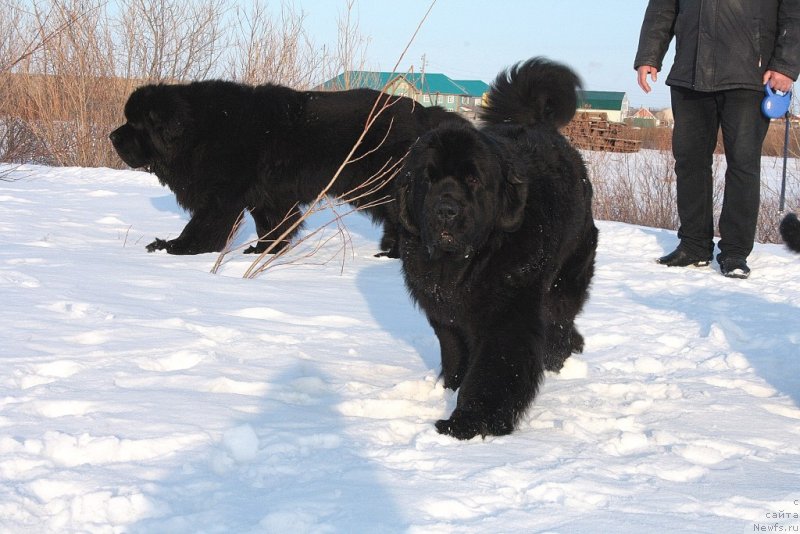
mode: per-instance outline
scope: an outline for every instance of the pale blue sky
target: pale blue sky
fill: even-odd
[[[453,78],[480,79],[490,83],[499,70],[515,62],[537,55],[542,55],[569,65],[579,73],[587,90],[625,91],[632,106],[669,107],[669,90],[663,83],[667,73],[663,71],[649,96],[638,87],[632,64],[647,0],[438,0],[416,39],[400,64],[400,70],[420,69],[422,54],[426,57],[428,72],[442,72]],[[431,4],[429,0],[357,0],[355,10],[361,34],[370,39],[367,51],[367,67],[371,69],[391,70]],[[294,4],[306,13],[306,29],[316,43],[335,43],[338,15],[345,10],[346,0],[294,0]],[[672,61],[672,46],[664,67],[668,69]]]

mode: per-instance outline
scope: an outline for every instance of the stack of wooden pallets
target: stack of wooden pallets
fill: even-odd
[[[633,138],[633,130],[625,124],[609,122],[606,113],[596,112],[578,112],[567,126],[563,128],[562,132],[576,148],[591,150],[617,152],[639,152],[642,142]]]

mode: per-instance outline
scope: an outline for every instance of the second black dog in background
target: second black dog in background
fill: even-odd
[[[535,396],[546,369],[558,372],[571,353],[583,351],[584,341],[573,322],[585,303],[593,274],[597,235],[591,212],[592,188],[581,156],[557,130],[571,119],[576,109],[577,76],[567,67],[536,57],[501,73],[493,83],[482,119],[486,125],[480,129],[467,125],[444,125],[423,136],[409,154],[399,188],[402,270],[411,295],[424,311],[440,342],[444,387],[459,390],[457,406],[449,418],[435,423],[439,432],[461,439],[510,433]]]
[[[789,249],[796,252],[800,252],[800,221],[795,213],[790,213],[785,216],[780,225],[780,231],[782,238]]]
[[[249,86],[226,81],[214,80],[186,84],[141,86],[131,94],[125,106],[126,122],[109,135],[120,158],[131,167],[151,170],[176,196],[178,204],[190,212],[191,218],[177,239],[157,239],[148,245],[147,251],[164,250],[171,254],[193,254],[221,251],[239,214],[247,208],[253,217],[260,242],[244,252],[262,252],[298,218],[301,206],[314,200],[333,177],[363,131],[380,92],[369,89],[338,91],[298,91],[278,85]],[[349,165],[345,166],[329,193],[334,196],[352,192],[378,174],[398,164],[418,136],[444,121],[466,121],[439,107],[423,107],[407,97],[383,97],[387,105],[368,132]],[[373,206],[365,211],[375,222],[385,225],[381,248],[387,255],[396,257],[396,208],[392,203]],[[366,204],[391,194],[392,183],[378,192],[367,186],[358,193],[367,193],[354,200],[355,205]],[[278,251],[298,230],[293,231],[273,250]]]

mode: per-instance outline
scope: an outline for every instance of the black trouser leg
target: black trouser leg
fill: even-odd
[[[763,92],[744,89],[719,92],[718,100],[727,165],[723,203],[719,223],[720,237],[719,246],[722,257],[735,257],[746,258],[752,250],[755,237],[760,201],[760,185],[761,151],[763,142],[769,127],[769,120],[761,113],[760,104],[763,97]]]
[[[677,194],[677,205],[680,222],[678,233],[681,248],[694,257],[711,259],[713,252],[713,177],[712,173],[713,155],[719,127],[719,118],[714,93],[704,93],[682,88],[674,87],[670,90],[675,124],[672,143],[675,166]]]

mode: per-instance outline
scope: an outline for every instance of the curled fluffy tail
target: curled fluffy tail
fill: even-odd
[[[513,123],[527,125],[544,124],[559,128],[567,124],[575,114],[577,103],[577,90],[582,85],[576,73],[564,65],[540,57],[536,57],[517,64],[498,74],[488,93],[488,105],[481,110],[481,119],[488,123]]]
[[[795,213],[789,213],[782,221],[780,225],[780,233],[787,247],[796,252],[800,252],[800,221]]]

